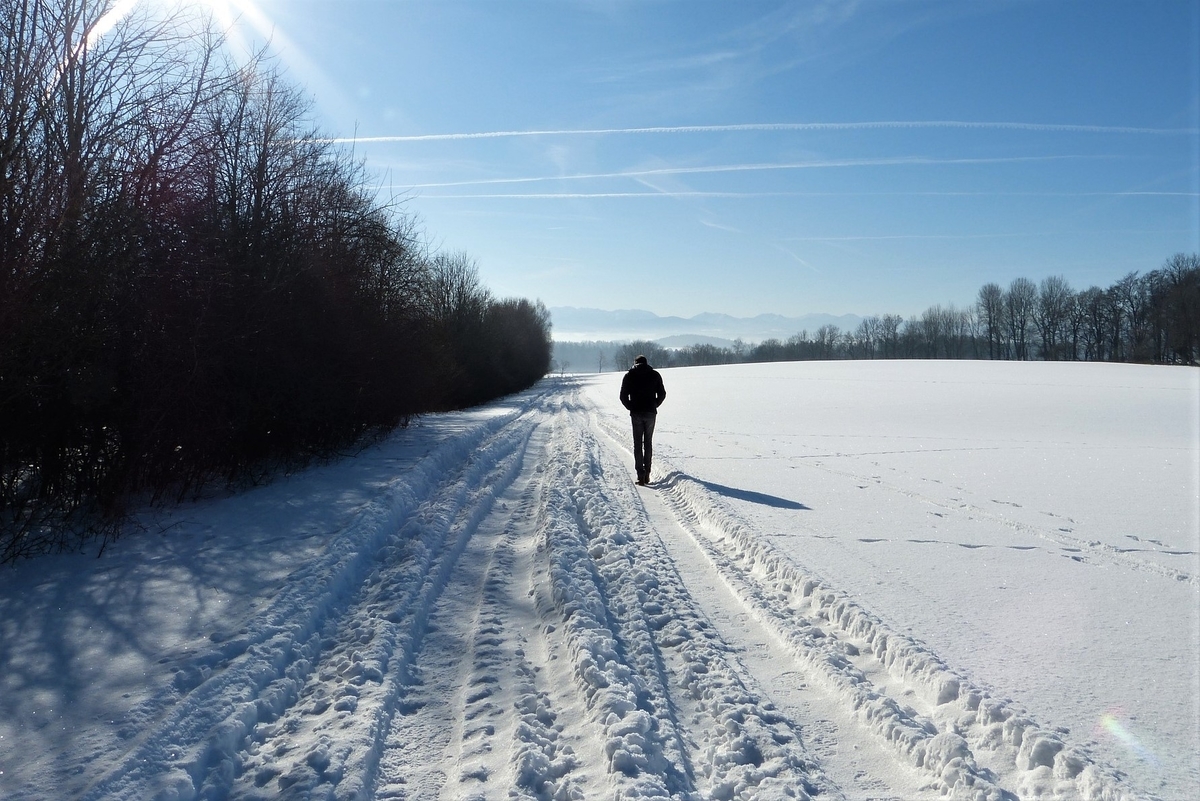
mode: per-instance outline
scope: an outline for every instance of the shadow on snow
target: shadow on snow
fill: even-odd
[[[796,510],[811,510],[811,508],[799,502],[764,493],[727,486],[718,483],[697,478],[679,471],[672,471],[666,478],[656,484],[661,487],[670,487],[682,479],[690,480],[713,492],[726,497],[781,509]]]

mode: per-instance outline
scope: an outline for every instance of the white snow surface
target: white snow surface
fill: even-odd
[[[0,799],[647,799],[1193,799],[1200,777],[1200,369],[1120,365],[977,362],[827,362],[663,370],[668,396],[658,418],[652,487],[634,487],[628,418],[616,399],[620,375],[548,379],[529,391],[473,411],[425,417],[361,452],[244,492],[142,514],[143,531],[93,552],[42,558],[0,572]]]

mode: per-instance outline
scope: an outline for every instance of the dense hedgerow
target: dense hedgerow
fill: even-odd
[[[363,166],[314,130],[303,98],[263,58],[238,66],[223,58],[218,38],[194,19],[131,14],[100,38],[90,34],[105,5],[83,0],[0,0],[0,562],[76,544],[88,534],[116,532],[131,502],[183,496],[214,481],[243,482],[335,452],[425,412],[473,404],[530,386],[550,367],[549,315],[539,302],[492,299],[466,256],[431,255],[420,243],[411,217],[376,196]]]

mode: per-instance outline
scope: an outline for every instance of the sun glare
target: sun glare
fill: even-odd
[[[108,12],[99,19],[87,34],[86,40],[89,46],[101,38],[109,31],[135,7],[139,0],[118,0]]]
[[[193,4],[202,8],[204,12],[210,15],[217,29],[221,31],[235,51],[249,54],[263,45],[272,42],[279,44],[273,23],[253,0],[189,0]]]
[[[194,0],[195,4],[203,7],[211,16],[219,28],[227,33],[231,33],[247,7],[253,8],[249,3],[235,0]]]
[[[258,39],[260,44],[271,40],[273,36],[273,25],[264,12],[251,0],[116,0],[111,9],[98,20],[88,33],[87,40],[89,45],[103,37],[139,5],[156,7],[165,10],[190,7],[211,18],[214,26],[224,34],[229,42],[235,49],[249,51]]]

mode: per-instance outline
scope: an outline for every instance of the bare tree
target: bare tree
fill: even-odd
[[[966,357],[968,343],[973,339],[974,325],[974,318],[971,309],[958,309],[952,303],[945,312],[943,327],[947,341],[946,350],[947,358],[961,359]]]
[[[634,364],[634,359],[640,355],[644,355],[652,366],[659,367],[670,367],[670,354],[666,349],[657,343],[645,340],[636,340],[620,346],[616,354],[616,369],[626,369]]]
[[[869,359],[875,359],[880,333],[880,319],[876,316],[868,316],[861,321],[855,332],[854,338],[863,355]]]
[[[834,357],[838,341],[841,333],[839,327],[831,324],[821,326],[817,331],[815,341],[818,348],[819,358],[824,359],[830,359]]]
[[[429,263],[429,275],[426,284],[426,308],[438,319],[451,321],[456,325],[467,326],[480,319],[487,304],[491,299],[490,294],[483,286],[478,273],[478,268],[473,259],[464,252],[437,254]]]
[[[1168,260],[1159,272],[1159,277],[1152,299],[1156,314],[1156,325],[1161,337],[1160,359],[1177,361],[1187,364],[1195,364],[1200,358],[1200,254],[1177,253]]]
[[[987,283],[979,290],[976,305],[981,323],[987,340],[988,359],[1003,358],[1003,337],[1005,315],[1004,292],[997,283]]]
[[[1124,276],[1111,287],[1110,291],[1125,327],[1123,341],[1119,345],[1121,353],[1119,358],[1135,361],[1150,361],[1151,339],[1148,323],[1148,314],[1150,305],[1149,288],[1146,281],[1141,280],[1135,270]]]
[[[1060,342],[1067,330],[1070,308],[1074,294],[1067,281],[1061,276],[1052,276],[1042,279],[1037,300],[1033,307],[1033,318],[1040,336],[1042,357],[1046,360],[1057,360],[1062,357]]]
[[[1084,346],[1084,334],[1086,322],[1086,309],[1082,292],[1072,294],[1068,305],[1067,318],[1067,326],[1070,343],[1066,348],[1066,354],[1071,361],[1081,359],[1081,350]]]
[[[921,314],[919,326],[920,355],[930,358],[937,358],[940,347],[944,339],[945,311],[940,304],[928,308]]]
[[[1013,280],[1004,296],[1004,308],[1007,333],[1011,345],[1013,358],[1020,360],[1029,359],[1029,347],[1028,336],[1038,295],[1037,286],[1028,279],[1021,277]]]
[[[903,318],[894,314],[885,314],[879,320],[879,341],[882,352],[883,358],[896,358],[899,354],[900,331],[903,324]]]
[[[1084,359],[1090,361],[1104,361],[1112,358],[1111,345],[1112,309],[1108,293],[1096,286],[1092,286],[1078,294],[1077,301],[1082,319],[1081,330],[1081,341]]]

